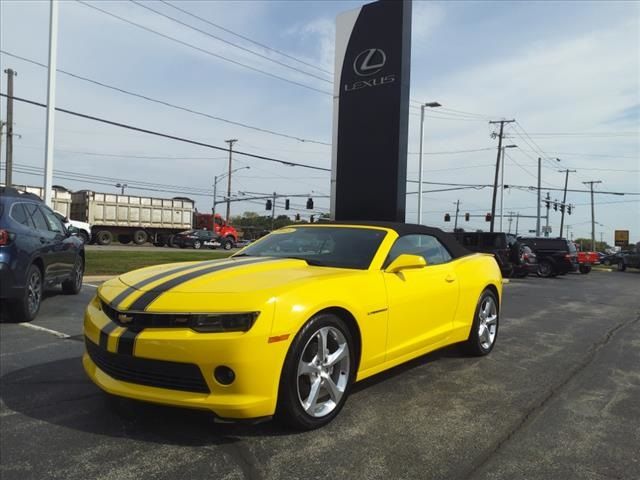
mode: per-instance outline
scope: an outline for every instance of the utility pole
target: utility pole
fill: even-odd
[[[595,220],[594,197],[594,184],[599,184],[603,181],[587,181],[582,183],[590,186],[591,206],[591,222],[592,226],[591,233],[591,242],[592,250],[595,250]]]
[[[217,190],[218,176],[214,176],[213,194],[212,215],[214,224],[215,223],[216,203],[217,194]]]
[[[562,236],[566,206],[566,201],[568,182],[568,177],[569,173],[576,172],[576,170],[564,169],[566,170],[561,170],[559,171],[560,173],[565,172],[565,182],[563,198],[561,213],[560,236]]]
[[[536,237],[540,237],[540,227],[541,205],[541,161],[542,161],[541,157],[538,157],[538,172],[537,195],[537,210],[536,233]]]
[[[460,200],[458,199],[456,203],[456,209],[454,227],[454,233],[457,229],[458,222],[459,208]]]
[[[7,123],[6,121],[7,129],[5,179],[5,186],[12,186],[13,158],[13,97],[14,93],[13,84],[13,80],[17,73],[13,70],[9,68],[4,70],[7,75]]]
[[[50,0],[49,50],[48,63],[47,104],[46,127],[45,149],[44,182],[44,200],[46,205],[52,208],[52,189],[53,173],[54,151],[54,134],[56,86],[57,50],[58,10],[58,0]]]
[[[549,192],[547,192],[546,199],[547,204],[546,209],[546,222],[544,236],[547,237],[549,236],[549,218],[550,200],[550,196]]]
[[[503,210],[504,190],[505,186],[504,183],[505,161],[505,150],[508,148],[517,148],[517,145],[507,145],[502,147],[502,162],[501,179],[500,183],[501,185],[500,192],[501,190],[500,199],[500,231],[503,232]]]
[[[273,192],[272,209],[271,228],[272,232],[274,230],[275,216],[276,199],[277,195],[276,192]]]
[[[516,224],[515,233],[516,237],[518,235],[519,219],[520,215],[518,211],[516,218]]]
[[[0,162],[1,164],[2,154],[2,138],[4,125],[7,123],[5,122],[0,119]],[[5,185],[7,185],[5,181]]]
[[[230,220],[230,205],[231,187],[232,165],[232,155],[233,147],[234,143],[238,141],[237,139],[230,139],[224,141],[229,144],[229,150],[228,171],[227,192],[226,215],[226,223],[229,224]]]
[[[490,121],[489,124],[500,124],[499,140],[497,153],[495,174],[494,181],[494,185],[492,201],[491,217],[490,228],[490,232],[494,232],[495,211],[496,207],[497,187],[500,167],[500,163],[502,150],[502,143],[505,123],[512,123],[516,120],[501,120],[499,121]]]
[[[508,223],[509,223],[508,232],[509,234],[511,231],[511,226],[513,221],[513,217],[512,213],[514,212],[509,212]]]

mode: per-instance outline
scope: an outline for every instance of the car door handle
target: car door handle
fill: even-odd
[[[456,278],[452,275],[450,274],[445,277],[445,281],[448,283],[450,283],[454,282]]]

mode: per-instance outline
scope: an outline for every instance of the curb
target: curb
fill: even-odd
[[[97,282],[103,282],[111,279],[115,277],[117,275],[87,275],[83,277],[83,281],[92,283]]]

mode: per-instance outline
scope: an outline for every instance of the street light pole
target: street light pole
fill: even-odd
[[[420,137],[419,148],[419,153],[418,192],[418,219],[417,223],[422,225],[422,209],[423,181],[423,148],[424,128],[424,124],[425,108],[435,108],[443,106],[437,102],[429,102],[421,105]]]
[[[586,185],[590,185],[591,207],[591,222],[592,226],[591,233],[591,250],[595,250],[595,220],[594,197],[594,184],[602,183],[602,181],[587,181],[582,183]]]
[[[229,150],[228,171],[227,194],[226,217],[226,222],[229,223],[230,217],[230,201],[229,201],[231,194],[231,185],[232,165],[232,152],[234,143],[238,141],[237,139],[230,139],[224,141],[229,144]]]
[[[563,198],[561,213],[560,236],[562,236],[566,206],[566,201],[568,182],[568,176],[570,172],[576,172],[576,170],[564,169],[566,170],[559,170],[560,173],[565,172],[565,182]]]
[[[49,47],[48,66],[47,101],[46,122],[44,184],[44,200],[46,205],[52,208],[52,189],[53,173],[54,151],[54,132],[56,85],[57,51],[58,17],[58,0],[50,0]]]
[[[457,230],[458,221],[459,209],[460,200],[458,199],[456,203],[456,210],[454,228],[454,232],[458,231]]]

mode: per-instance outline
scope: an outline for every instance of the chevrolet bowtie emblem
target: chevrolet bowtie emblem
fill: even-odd
[[[129,323],[133,321],[133,316],[129,316],[123,313],[119,313],[121,314],[118,314],[118,320],[122,323]]]

